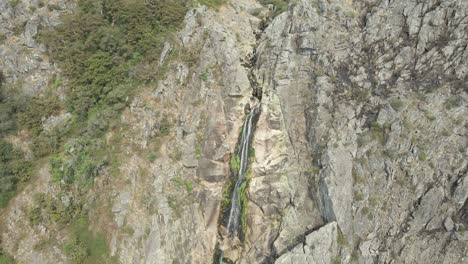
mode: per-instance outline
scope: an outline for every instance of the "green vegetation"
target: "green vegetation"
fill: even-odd
[[[0,248],[0,264],[11,264],[15,263],[14,259],[12,258],[14,257],[12,257],[6,253]]]
[[[197,159],[200,159],[202,156],[202,150],[200,145],[198,144],[196,144],[195,147],[195,155]]]
[[[458,107],[462,105],[462,98],[459,96],[454,95],[450,97],[449,97],[444,103],[445,108],[448,110]]]
[[[170,131],[170,130],[172,126],[168,118],[166,117],[164,117],[161,121],[160,125],[159,130],[158,136],[165,136],[169,135]]]
[[[115,263],[116,259],[112,260],[109,256],[105,237],[99,233],[94,234],[89,229],[89,224],[87,215],[75,219],[72,224],[72,232],[70,238],[63,248],[65,253],[69,258],[71,262],[75,264],[84,263]]]
[[[362,201],[364,199],[363,195],[360,191],[356,191],[354,195],[355,196],[355,200],[358,201]]]
[[[82,187],[91,184],[101,168],[108,164],[107,155],[101,153],[106,150],[100,146],[102,142],[98,140],[92,140],[80,139],[75,142],[69,143],[66,147],[67,154],[61,154],[55,155],[49,160],[52,178],[55,183],[67,185],[76,184]]]
[[[402,108],[404,104],[402,100],[398,98],[394,98],[390,100],[390,104],[395,111],[400,111]]]
[[[373,208],[375,208],[377,205],[378,200],[377,199],[375,196],[370,196],[369,199],[369,205]]]
[[[357,87],[350,90],[351,94],[351,99],[361,103],[366,103],[369,99],[371,95],[369,89],[361,88],[357,88]]]
[[[337,241],[338,245],[343,246],[349,245],[348,244],[348,242],[346,238],[340,229],[338,229],[337,232]]]
[[[7,134],[11,133],[15,131],[17,127],[17,114],[24,110],[28,104],[28,100],[17,92],[12,90],[13,86],[8,87],[5,82],[6,82],[5,77],[0,69],[0,137]]]
[[[249,162],[250,162],[254,161],[255,157],[255,148],[251,146],[250,146],[249,150],[249,154],[248,159],[249,157]]]
[[[420,149],[418,154],[418,158],[420,161],[424,161],[427,160],[426,153],[421,149]]]
[[[60,25],[39,32],[37,39],[47,47],[51,60],[60,66],[62,76],[56,76],[43,94],[32,97],[21,95],[21,83],[7,85],[5,76],[0,70],[0,206],[5,206],[10,198],[14,196],[20,184],[28,179],[34,160],[28,162],[20,151],[4,140],[2,136],[14,134],[20,128],[28,132],[32,142],[30,146],[36,160],[42,157],[49,162],[52,179],[60,188],[59,195],[35,194],[35,203],[27,212],[32,225],[43,223],[55,223],[71,229],[70,239],[63,248],[72,263],[117,263],[109,259],[105,237],[89,230],[87,211],[83,207],[87,192],[104,167],[118,164],[119,151],[104,138],[105,133],[119,123],[119,115],[128,104],[137,89],[145,83],[159,77],[158,72],[146,72],[142,70],[143,66],[158,65],[158,60],[164,44],[180,26],[191,2],[184,0],[78,0],[76,12],[64,14]],[[43,127],[49,117],[58,116],[66,112],[71,113],[71,117],[52,127]],[[171,127],[168,117],[163,119],[159,127],[158,136],[169,135]],[[184,180],[177,184],[189,192],[193,190],[192,181]],[[179,149],[173,157],[180,161],[182,153]],[[63,96],[61,87],[63,78],[67,80]],[[9,258],[0,252],[0,264]],[[20,0],[9,0],[13,7],[19,4]],[[48,10],[58,10],[58,6],[48,5]],[[147,159],[154,162],[155,154],[151,153]],[[212,5],[225,1],[209,1]],[[46,6],[41,0],[39,7]]]
[[[373,139],[378,141],[379,143],[384,144],[385,140],[385,132],[383,127],[377,122],[373,122],[371,125],[370,131]]]
[[[29,179],[31,168],[32,166],[30,162],[25,159],[23,154],[19,150],[15,149],[13,145],[5,141],[0,139],[0,207],[5,207],[10,199],[15,195],[19,184]]]
[[[231,157],[230,166],[233,173],[237,173],[239,171],[240,167],[240,161],[238,156],[234,154],[231,154]]]
[[[226,1],[228,0],[198,0],[198,1],[201,5],[205,5],[211,8],[215,8],[216,9],[220,7],[222,5],[228,2]]]
[[[50,194],[40,193],[34,194],[34,205],[29,209],[27,214],[30,222],[33,226],[42,223],[55,223],[64,225],[68,224],[72,222],[74,218],[80,216],[82,212],[82,202],[78,200],[72,198],[68,198],[68,202],[64,203],[60,198],[54,197]],[[60,197],[69,197],[64,194],[60,194]]]
[[[333,257],[332,262],[334,264],[341,264],[342,263],[340,258],[338,257]]]
[[[9,0],[9,3],[12,8],[16,8],[20,2],[20,0]]]
[[[200,80],[204,81],[205,83],[208,79],[208,74],[206,70],[204,70],[200,73],[200,77],[199,75]]]
[[[289,0],[262,0],[258,1],[264,6],[271,5],[273,6],[273,16],[276,16],[280,14],[286,10],[287,9]]]
[[[143,78],[135,70],[136,65],[155,62],[161,52],[164,43],[171,33],[180,26],[187,9],[185,1],[154,0],[150,1],[134,0],[125,1],[121,0],[80,0],[78,6],[78,11],[63,18],[63,23],[56,27],[39,35],[39,40],[47,46],[53,60],[57,61],[71,85],[67,98],[67,110],[76,115],[80,121],[88,119],[95,113],[107,112],[109,120],[116,116],[125,105],[127,97],[131,95]]]
[[[247,229],[247,223],[246,214],[248,202],[247,192],[247,188],[249,180],[247,176],[246,175],[246,180],[240,185],[238,189],[240,202],[241,208],[241,222],[242,232],[244,235]]]
[[[228,208],[230,202],[230,198],[231,194],[234,184],[233,180],[228,180],[224,186],[223,188],[221,204],[221,210],[222,212]]]
[[[193,185],[192,181],[191,181],[187,179],[183,179],[182,177],[178,176],[176,177],[174,177],[171,181],[175,184],[177,188],[182,189],[184,189],[188,192],[186,193],[191,193],[193,189]]]
[[[436,117],[432,114],[431,113],[429,110],[424,110],[424,112],[423,112],[425,116],[428,120],[432,122],[436,120]]]
[[[134,236],[133,235],[135,232],[135,230],[130,226],[126,225],[122,230],[122,232],[130,236]]]
[[[156,160],[157,156],[154,152],[150,152],[147,156],[148,161],[150,162],[154,162]]]
[[[64,137],[69,130],[67,127],[57,127],[55,130],[45,131],[43,127],[43,119],[54,115],[58,115],[63,107],[59,99],[48,92],[46,95],[30,98],[27,106],[24,110],[17,114],[18,121],[22,128],[26,128],[30,132],[32,139],[32,150],[36,157],[40,157],[45,156],[51,153],[58,151],[59,147],[63,143]]]

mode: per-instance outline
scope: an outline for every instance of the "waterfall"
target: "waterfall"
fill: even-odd
[[[235,184],[231,195],[229,213],[226,226],[229,238],[239,237],[238,231],[240,230],[240,224],[242,208],[241,197],[241,186],[246,180],[246,173],[248,166],[249,152],[253,134],[256,123],[256,119],[260,113],[261,107],[260,103],[255,102],[245,119],[242,129],[242,133],[238,144],[237,159],[239,162],[239,167]],[[223,253],[221,250],[219,257],[218,263],[223,263]]]
[[[247,116],[243,126],[241,138],[239,144],[237,156],[239,161],[240,161],[238,175],[232,194],[231,198],[229,218],[227,224],[227,229],[231,237],[235,236],[239,227],[240,218],[241,210],[241,205],[239,193],[239,189],[242,184],[245,180],[245,173],[248,166],[249,150],[252,132],[252,125],[254,117],[258,114],[260,109],[260,105],[256,105],[250,112]]]

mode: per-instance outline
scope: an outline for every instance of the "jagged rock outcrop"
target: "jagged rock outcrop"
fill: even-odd
[[[318,263],[332,263],[337,259],[338,253],[338,245],[337,241],[338,235],[338,231],[336,222],[332,222],[313,232],[305,237],[305,241],[284,254],[275,261],[275,264],[284,264],[307,263],[313,264]]]
[[[451,227],[444,228],[444,219],[456,220],[458,227],[463,221],[463,204],[467,201],[454,190],[463,190],[463,179],[467,176],[466,121],[462,116],[466,115],[467,55],[466,44],[467,4],[462,1],[302,1],[291,4],[288,11],[275,18],[266,30],[257,49],[255,75],[263,89],[263,113],[255,140],[256,157],[253,180],[250,189],[251,234],[245,263],[267,262],[288,253],[295,240],[323,222],[335,221],[349,244],[340,254],[343,263],[455,263],[466,261],[467,243],[453,235],[460,232]],[[270,208],[285,208],[279,213],[275,212],[272,220]],[[430,241],[440,241],[437,246]]]
[[[3,73],[7,82],[16,85],[17,92],[21,92],[34,95],[42,91],[52,83],[58,70],[49,60],[45,47],[36,41],[37,34],[40,30],[60,23],[60,15],[73,9],[75,5],[76,0],[51,0],[46,3],[43,1],[16,1],[0,0],[0,55],[2,59],[0,62],[0,69]]]

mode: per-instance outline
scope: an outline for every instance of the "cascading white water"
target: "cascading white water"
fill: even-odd
[[[243,125],[241,137],[238,148],[237,157],[239,161],[239,168],[235,185],[233,189],[230,204],[229,217],[227,221],[227,226],[226,226],[228,233],[231,238],[238,236],[237,232],[238,232],[240,224],[241,212],[242,208],[241,207],[240,187],[244,182],[246,180],[245,175],[248,165],[250,143],[253,132],[254,127],[254,121],[255,117],[259,114],[261,108],[261,104],[257,104],[252,107],[250,112],[247,116],[245,120]],[[220,257],[218,263],[222,263],[223,256],[223,252],[221,252]]]
[[[242,129],[242,134],[240,144],[237,155],[239,159],[240,163],[239,170],[237,174],[237,179],[236,183],[232,192],[231,203],[231,208],[229,212],[229,216],[227,226],[228,231],[231,236],[235,236],[239,226],[241,210],[241,204],[239,194],[239,189],[242,184],[245,180],[245,171],[248,163],[249,155],[249,151],[250,137],[252,133],[252,121],[257,111],[257,106],[249,114],[245,120],[244,125]]]
[[[239,159],[240,163],[237,180],[234,187],[231,200],[231,205],[230,212],[227,225],[227,229],[229,233],[232,237],[235,236],[239,226],[241,210],[241,205],[239,193],[239,189],[242,184],[245,180],[245,173],[248,163],[249,152],[249,148],[250,140],[252,132],[252,121],[258,111],[258,106],[255,106],[248,115],[244,123],[240,144],[237,155]]]

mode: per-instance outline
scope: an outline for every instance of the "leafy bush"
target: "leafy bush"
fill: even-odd
[[[5,103],[0,103],[0,135],[9,133],[9,132],[13,131],[16,127],[15,117],[15,113],[13,108],[11,104]]]
[[[130,0],[126,1],[120,0],[82,0],[78,2],[79,11],[64,17],[64,23],[46,32],[40,34],[39,38],[49,49],[52,59],[58,62],[64,73],[71,81],[72,87],[69,92],[68,109],[82,118],[86,119],[88,112],[93,108],[99,105],[111,105],[116,103],[105,99],[121,84],[130,81],[133,77],[132,69],[143,59],[148,62],[157,60],[169,33],[179,27],[182,22],[187,9],[185,1],[179,0]],[[129,94],[130,88],[124,92],[125,97]]]
[[[67,129],[63,127],[54,129],[50,131],[44,131],[43,125],[43,121],[47,118],[54,115],[58,115],[63,107],[60,101],[57,97],[47,93],[45,96],[29,98],[27,107],[17,114],[18,120],[22,127],[27,129],[31,132],[32,140],[32,149],[34,154],[38,157],[45,156],[58,150],[62,142]]]
[[[85,186],[91,183],[98,174],[101,167],[107,163],[106,157],[100,156],[98,150],[94,144],[95,142],[91,140],[81,140],[69,146],[68,147],[68,155],[63,154],[59,154],[52,157],[49,162],[51,169],[51,176],[54,182],[67,185],[73,184],[77,184],[81,186]]]
[[[73,221],[75,217],[79,216],[82,212],[82,204],[79,200],[71,199],[66,203],[65,203],[59,198],[54,197],[49,194],[39,193],[34,195],[34,205],[29,209],[27,214],[30,222],[32,225],[36,225],[40,223],[51,222],[61,224],[67,224]],[[58,197],[62,197],[65,195],[61,193]]]
[[[3,140],[0,140],[0,207],[5,207],[11,197],[13,197],[16,192],[19,183],[26,181],[30,177],[31,165],[24,157],[21,152],[15,149],[13,145]]]
[[[15,131],[17,126],[17,117],[18,113],[24,111],[29,103],[29,99],[25,96],[12,89],[5,84],[4,76],[0,70],[0,136],[6,134],[11,133]]]

